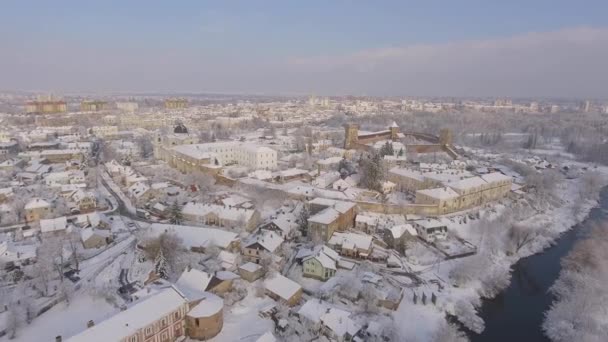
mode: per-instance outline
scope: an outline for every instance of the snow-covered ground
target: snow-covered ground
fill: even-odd
[[[58,304],[45,313],[33,320],[31,324],[18,331],[16,338],[9,341],[19,342],[53,341],[56,336],[60,335],[65,339],[78,333],[86,329],[88,320],[92,320],[97,323],[112,316],[120,310],[101,298],[84,292],[79,292],[68,304],[64,302]],[[0,341],[8,341],[8,336],[0,338]]]
[[[274,330],[274,323],[269,319],[261,318],[258,314],[260,309],[276,303],[268,297],[259,298],[254,295],[252,290],[244,299],[233,306],[224,308],[224,323],[222,331],[216,336],[208,341],[216,342],[231,341],[253,342],[266,332]]]

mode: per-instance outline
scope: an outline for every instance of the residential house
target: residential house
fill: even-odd
[[[276,232],[279,236],[285,240],[292,240],[299,228],[299,223],[298,225],[297,219],[293,213],[287,213],[279,215],[274,219],[270,222],[262,227],[262,229]]]
[[[260,217],[259,211],[252,209],[245,209],[234,207],[213,204],[209,204],[193,202],[188,202],[182,209],[183,216],[186,221],[215,226],[237,228],[242,227],[251,232],[258,224]]]
[[[342,342],[347,341],[353,341],[363,328],[357,324],[350,318],[351,313],[337,308],[331,304],[317,299],[310,299],[299,309],[297,313],[300,318],[320,327],[323,334],[333,341],[333,340]]]
[[[327,241],[335,231],[343,231],[353,225],[355,216],[355,204],[350,202],[321,198],[316,198],[308,202],[310,209],[311,215],[308,220],[308,231],[313,240],[317,242],[323,241]]]
[[[417,236],[418,234],[415,228],[410,224],[402,224],[385,228],[382,233],[383,240],[389,248],[395,249],[402,253],[404,252],[404,247],[405,242]]]
[[[355,229],[369,234],[373,234],[376,230],[376,228],[378,224],[378,218],[373,216],[358,214],[355,219]]]
[[[31,263],[36,260],[36,245],[32,244],[18,244],[4,240],[5,241],[0,241],[0,264],[26,265]]]
[[[248,262],[238,267],[239,274],[241,278],[246,280],[249,282],[253,282],[260,278],[264,275],[264,271],[263,267],[258,264],[250,262]]]
[[[353,258],[369,258],[372,254],[373,249],[372,238],[371,236],[357,232],[335,232],[331,237],[327,243],[330,247],[342,255]]]
[[[324,281],[327,280],[335,275],[337,268],[338,261],[340,258],[337,252],[327,247],[323,246],[315,251],[317,252],[303,259],[303,274],[305,277],[309,277]]]
[[[182,239],[185,247],[198,252],[204,252],[206,248],[214,246],[215,247],[225,250],[235,251],[240,249],[240,241],[236,233],[224,230],[207,227],[176,225],[154,223],[150,225],[151,234],[157,236],[165,232],[174,233]]]
[[[296,306],[301,300],[303,291],[301,286],[297,283],[279,274],[275,274],[274,276],[265,280],[264,285],[266,294],[274,300],[289,306]]]
[[[128,187],[127,192],[131,200],[136,203],[140,205],[145,203],[153,198],[153,193],[150,187],[147,183],[143,182],[136,182]]]
[[[243,250],[242,252],[244,260],[260,264],[259,263],[264,254],[268,254],[272,255],[278,253],[280,247],[284,241],[282,237],[275,232],[271,231],[262,230],[257,234],[247,243],[243,246]]]
[[[25,218],[27,222],[31,222],[38,221],[42,218],[46,217],[52,212],[50,203],[43,199],[39,198],[33,198],[25,204],[24,208],[25,212]]]
[[[88,249],[95,248],[99,248],[103,247],[107,245],[112,241],[111,232],[107,230],[103,230],[91,228],[86,228],[81,230],[80,234],[82,243],[84,248]]]
[[[86,192],[79,189],[74,191],[70,197],[70,200],[75,204],[78,209],[78,213],[85,213],[90,212],[95,210],[97,205],[97,200],[95,194],[91,192]]]
[[[40,219],[40,230],[44,237],[45,236],[58,235],[66,233],[68,226],[67,217],[65,216],[49,219]]]
[[[425,240],[425,241],[432,242],[438,239],[445,239],[447,236],[447,226],[440,221],[435,219],[425,219],[413,221],[413,227],[417,230],[418,236]]]
[[[181,275],[175,285],[182,291],[192,291],[209,292],[220,295],[232,290],[232,285],[233,277],[224,277],[225,273],[218,273],[221,275],[214,274],[210,274],[206,272],[188,267]]]

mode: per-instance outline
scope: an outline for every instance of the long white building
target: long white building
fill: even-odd
[[[208,154],[211,163],[215,163],[215,159],[219,165],[224,166],[234,164],[245,166],[256,169],[264,169],[269,170],[277,168],[277,152],[270,148],[262,146],[257,146],[250,143],[236,142],[218,142],[210,143],[175,146],[174,150],[184,155],[195,157],[199,159],[202,154]]]

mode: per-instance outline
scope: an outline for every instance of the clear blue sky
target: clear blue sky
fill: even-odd
[[[76,90],[160,90],[292,92],[315,91],[315,82],[303,76],[300,88],[297,77],[289,85],[277,75],[276,86],[259,75],[242,71],[249,67],[271,73],[271,64],[281,64],[288,60],[357,54],[361,52],[421,45],[440,45],[474,41],[489,41],[507,39],[535,32],[550,32],[584,27],[598,29],[608,28],[608,1],[515,0],[501,1],[287,1],[22,1],[3,1],[0,13],[0,53],[9,55],[4,63],[0,57],[0,71],[9,73],[9,78],[0,82],[1,88]],[[133,73],[123,74],[130,79],[124,84],[117,73],[114,84],[107,75],[98,86],[91,83],[100,76],[88,71],[80,81],[76,73],[95,66],[111,74],[111,69],[128,69],[128,64],[135,64]],[[169,86],[161,84],[162,78],[137,83],[133,79],[164,68],[171,71],[164,76],[176,75]],[[198,82],[192,77],[179,78],[189,70],[194,70],[197,77],[217,80],[222,72],[236,71],[215,90],[214,83]],[[348,88],[319,89],[323,92],[349,92]],[[47,70],[48,77],[27,75]],[[353,88],[353,92],[374,92],[373,89]],[[62,80],[52,81],[60,72],[68,75]],[[89,60],[85,63],[76,59],[77,54]],[[199,68],[195,63],[199,58],[204,65]],[[289,68],[278,73],[297,72]],[[237,73],[247,73],[241,81]],[[265,83],[255,90],[255,83]]]

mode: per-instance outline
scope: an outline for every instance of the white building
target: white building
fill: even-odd
[[[138,103],[136,102],[117,102],[116,105],[117,109],[122,110],[126,112],[131,112],[131,113],[135,112],[138,108]]]
[[[103,137],[117,135],[118,131],[118,127],[116,126],[111,126],[107,125],[109,126],[93,126],[91,129],[91,133],[96,136],[101,137]]]
[[[256,169],[264,169],[268,170],[277,168],[277,152],[270,148],[262,146],[257,146],[250,143],[236,142],[219,142],[215,143],[211,143],[187,145],[178,146],[180,154],[197,156],[203,153],[209,153],[210,160],[217,160],[219,164],[223,166],[227,165],[236,164]]]

